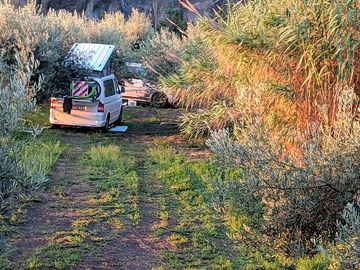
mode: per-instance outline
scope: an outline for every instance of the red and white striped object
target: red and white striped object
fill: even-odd
[[[72,93],[73,96],[87,96],[88,94],[89,86],[87,81],[76,81],[78,82],[73,82]]]

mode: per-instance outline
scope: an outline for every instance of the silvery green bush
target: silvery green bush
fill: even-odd
[[[355,201],[360,189],[360,124],[356,117],[355,105],[360,101],[352,89],[345,87],[338,92],[338,99],[336,119],[330,127],[325,115],[324,121],[313,126],[307,131],[297,133],[294,137],[291,145],[284,142],[283,136],[279,136],[264,125],[264,115],[267,108],[261,108],[260,102],[256,112],[249,107],[261,100],[262,87],[252,89],[247,98],[252,98],[251,103],[246,97],[243,101],[244,107],[244,116],[242,122],[242,128],[231,133],[225,130],[213,133],[207,144],[220,164],[241,170],[241,176],[235,185],[228,187],[227,193],[229,202],[241,209],[250,217],[254,214],[253,210],[261,206],[263,212],[262,221],[256,226],[244,223],[243,225],[250,228],[244,234],[255,243],[259,241],[294,256],[300,256],[311,251],[313,247],[309,240],[319,237],[326,240],[334,239],[337,227],[338,213],[349,203]]]
[[[9,71],[12,71],[12,65],[15,61],[15,52],[23,62],[31,52],[40,63],[34,75],[35,76],[43,76],[43,88],[38,94],[38,98],[45,98],[62,90],[66,93],[65,89],[60,89],[62,85],[53,84],[57,81],[56,79],[62,70],[62,63],[71,46],[75,43],[98,43],[111,44],[116,46],[116,51],[113,58],[112,65],[113,71],[117,76],[121,76],[124,63],[130,59],[134,61],[141,60],[137,53],[133,50],[134,44],[139,44],[155,33],[152,28],[150,19],[143,13],[133,10],[129,18],[127,20],[122,13],[118,12],[114,14],[106,14],[103,19],[97,21],[86,18],[83,14],[75,14],[64,11],[58,11],[50,10],[46,16],[37,9],[35,1],[30,1],[24,6],[20,8],[16,8],[7,1],[0,1],[0,53],[1,57],[6,64]]]
[[[26,174],[24,166],[20,165],[18,159],[18,152],[20,149],[14,143],[12,135],[17,130],[24,130],[24,127],[22,118],[25,113],[34,107],[35,103],[35,93],[39,90],[40,84],[34,83],[30,85],[31,77],[38,64],[30,54],[26,62],[22,62],[18,54],[15,54],[16,61],[12,67],[12,73],[8,73],[4,61],[0,57],[0,112],[1,116],[0,121],[0,211],[4,208],[6,201],[14,191],[16,191],[20,186],[24,186],[26,182],[29,178]],[[40,132],[35,128],[33,134],[36,135]]]
[[[179,66],[179,54],[183,47],[186,42],[184,37],[183,39],[177,36],[176,34],[169,31],[165,28],[163,28],[157,33],[146,40],[141,48],[140,56],[142,61],[148,68],[150,72],[150,77],[155,80],[163,76],[167,76],[175,72]]]

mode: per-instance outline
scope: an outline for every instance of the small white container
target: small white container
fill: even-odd
[[[129,100],[128,102],[128,106],[131,107],[136,107],[137,106],[137,102],[133,100]]]

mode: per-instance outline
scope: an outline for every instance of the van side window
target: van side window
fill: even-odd
[[[109,97],[114,95],[115,94],[113,80],[106,80],[105,82],[104,80],[105,96],[105,97]]]

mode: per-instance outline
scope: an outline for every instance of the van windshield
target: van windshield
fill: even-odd
[[[139,79],[143,78],[147,75],[147,71],[145,67],[140,64],[134,63],[126,63],[125,68],[125,77],[128,78],[132,78]]]

